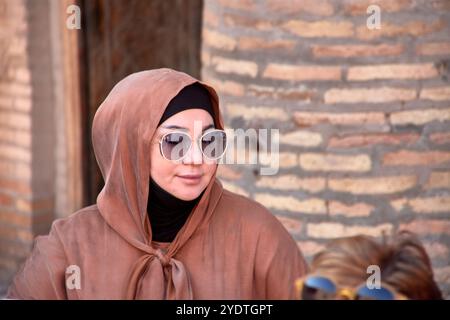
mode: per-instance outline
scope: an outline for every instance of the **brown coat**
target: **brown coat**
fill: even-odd
[[[220,182],[214,177],[183,227],[171,243],[153,243],[147,211],[150,165],[150,142],[168,102],[184,87],[198,81],[186,74],[168,69],[158,69],[132,74],[116,85],[97,111],[93,124],[92,135],[94,149],[105,183],[96,204],[82,209],[68,217],[54,222],[49,235],[37,237],[32,253],[15,278],[8,292],[8,298],[31,299],[286,299],[294,297],[294,280],[306,272],[306,264],[295,242],[275,217],[258,203],[223,189]],[[80,268],[81,289],[73,289],[66,287],[66,268],[73,264]],[[203,83],[211,93],[219,127],[223,128],[218,99],[214,89]]]

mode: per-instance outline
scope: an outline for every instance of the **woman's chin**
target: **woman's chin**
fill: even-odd
[[[181,190],[178,192],[174,192],[173,195],[179,199],[186,201],[188,201],[196,199],[201,193],[203,189],[201,190]],[[186,188],[185,186],[184,188]]]

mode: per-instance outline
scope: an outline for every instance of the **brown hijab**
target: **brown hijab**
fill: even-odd
[[[49,235],[37,237],[32,253],[16,276],[8,292],[8,298],[31,299],[294,299],[294,281],[306,272],[306,264],[296,244],[277,219],[261,205],[251,200],[225,190],[214,176],[183,227],[171,243],[153,243],[147,208],[150,170],[150,143],[167,104],[183,87],[199,81],[184,73],[168,69],[158,69],[132,74],[118,83],[98,109],[93,122],[92,137],[95,154],[105,182],[96,204],[82,209],[68,217],[54,222]],[[211,94],[217,126],[223,129],[223,121],[220,115],[218,98],[213,88],[201,82]],[[79,266],[80,288],[70,286],[66,283],[74,278],[70,266]]]

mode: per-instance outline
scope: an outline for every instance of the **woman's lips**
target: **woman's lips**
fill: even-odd
[[[195,184],[199,182],[201,180],[202,176],[201,174],[188,174],[186,175],[178,175],[178,177],[185,181],[185,183],[191,184]]]

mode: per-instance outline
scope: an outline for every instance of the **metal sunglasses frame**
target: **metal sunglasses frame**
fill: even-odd
[[[186,132],[180,131],[173,131],[167,133],[162,136],[159,142],[160,150],[160,152],[164,159],[169,160],[167,161],[181,162],[188,154],[192,147],[194,139],[188,134]],[[184,155],[180,158],[176,160],[169,159],[165,156],[163,151],[162,148],[162,144],[165,137],[170,134],[175,134],[173,133],[182,134],[190,138],[190,144],[188,149]],[[223,130],[217,129],[213,129],[215,130],[211,130],[204,133],[198,138],[197,142],[200,147],[200,142],[203,138],[205,136],[214,132],[220,132],[224,133],[226,141],[224,150],[223,151],[221,155],[215,158],[211,158],[206,155],[201,147],[200,148],[203,157],[204,157],[208,160],[212,161],[216,161],[223,157],[225,155],[228,145],[227,135],[225,131]]]
[[[357,297],[357,291],[365,284],[362,284],[354,288],[348,287],[339,288],[336,283],[332,278],[324,276],[316,275],[308,275],[296,280],[295,285],[297,295],[297,299],[302,299],[302,293],[306,280],[310,277],[319,277],[326,278],[334,284],[336,288],[336,292],[334,293],[335,297],[339,297],[344,298],[350,300],[355,300]],[[395,300],[408,300],[408,298],[394,289],[392,286],[383,283],[383,288],[387,289],[391,293]]]

